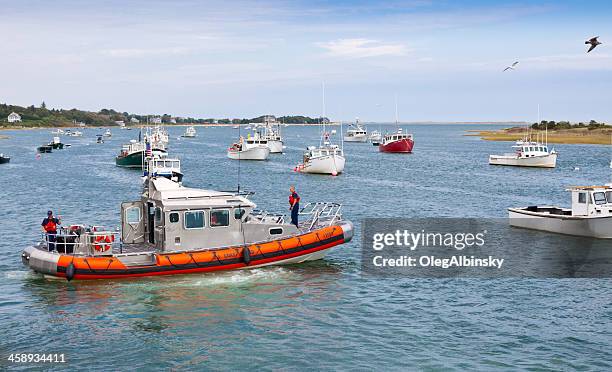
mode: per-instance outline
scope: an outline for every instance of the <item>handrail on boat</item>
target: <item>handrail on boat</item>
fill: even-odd
[[[113,250],[121,245],[120,239],[121,237],[118,232],[88,228],[80,225],[77,229],[62,227],[57,234],[41,233],[42,238],[39,246],[46,248],[53,247],[52,251],[68,254],[79,255],[107,255],[112,254]]]

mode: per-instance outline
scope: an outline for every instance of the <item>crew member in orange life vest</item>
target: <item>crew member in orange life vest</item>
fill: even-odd
[[[41,226],[42,226],[42,231],[46,233],[47,235],[48,246],[48,250],[51,251],[55,250],[55,244],[57,232],[57,225],[61,224],[60,219],[53,216],[53,213],[50,209],[47,213],[47,218],[43,219]]]
[[[298,221],[299,203],[300,199],[299,195],[295,192],[295,187],[292,185],[290,188],[289,204],[290,204],[289,210],[291,210],[291,223],[297,226],[298,226]]]

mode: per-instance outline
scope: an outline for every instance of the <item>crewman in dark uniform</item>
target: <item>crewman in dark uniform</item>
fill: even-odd
[[[300,199],[299,195],[295,192],[295,187],[292,185],[290,188],[289,204],[290,204],[289,210],[291,211],[291,223],[295,225],[297,228],[298,224],[298,220],[299,204]]]
[[[47,234],[48,250],[51,251],[55,250],[55,244],[57,232],[57,225],[61,224],[60,218],[54,218],[53,213],[50,209],[47,213],[47,218],[43,219],[41,226],[43,232]]]

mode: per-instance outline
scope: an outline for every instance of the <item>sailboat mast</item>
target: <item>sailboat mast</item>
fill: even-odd
[[[398,109],[398,102],[397,93],[395,96],[395,117],[396,129],[399,129]]]

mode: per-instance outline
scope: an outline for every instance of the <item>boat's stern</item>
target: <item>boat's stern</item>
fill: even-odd
[[[43,250],[36,246],[29,246],[23,250],[21,256],[23,264],[39,274],[57,276],[57,267],[60,256],[59,254],[50,252]]]

